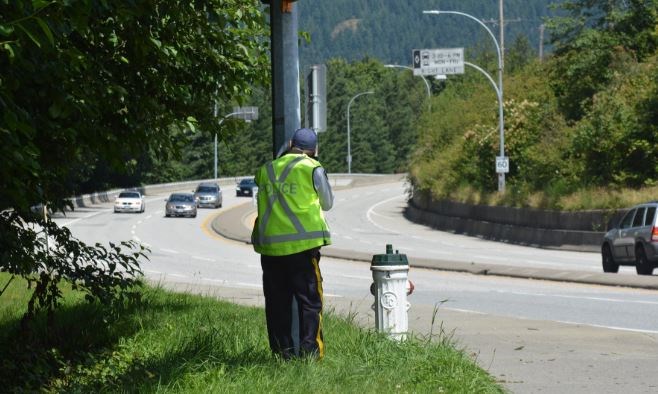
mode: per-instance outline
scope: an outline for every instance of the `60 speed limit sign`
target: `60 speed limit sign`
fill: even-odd
[[[496,168],[496,173],[508,173],[509,171],[509,158],[505,156],[496,156],[496,164],[495,162]]]

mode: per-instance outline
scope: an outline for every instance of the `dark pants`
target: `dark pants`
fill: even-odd
[[[285,256],[271,256],[261,255],[261,264],[263,271],[263,285],[265,300],[266,321],[270,347],[274,353],[288,359],[296,355],[292,334],[292,322],[293,296],[296,301],[299,320],[299,355],[322,358],[324,354],[324,345],[322,333],[322,314],[323,300],[322,279],[319,267],[320,254],[319,247],[307,251]]]

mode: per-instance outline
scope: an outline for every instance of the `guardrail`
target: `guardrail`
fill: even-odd
[[[238,176],[234,177],[227,177],[215,179],[208,179],[187,181],[148,185],[117,189],[87,194],[80,196],[76,196],[69,199],[75,207],[83,207],[96,204],[111,202],[117,197],[120,192],[128,189],[137,190],[146,195],[170,192],[188,189],[191,191],[201,182],[217,182],[222,187],[233,186],[241,180],[251,176]],[[401,180],[405,178],[407,174],[328,174],[331,186],[338,188],[354,186],[356,184],[360,185],[381,183],[393,180]]]

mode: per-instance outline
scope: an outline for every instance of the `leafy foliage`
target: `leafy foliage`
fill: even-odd
[[[239,101],[250,93],[252,85],[267,83],[267,30],[258,0],[167,1],[108,2],[99,0],[39,1],[16,0],[0,2],[0,155],[6,159],[0,170],[1,251],[0,269],[26,277],[36,284],[28,315],[37,307],[54,308],[60,295],[56,287],[61,280],[69,280],[88,291],[91,297],[102,301],[133,284],[144,251],[132,244],[89,247],[71,238],[67,230],[32,215],[30,207],[38,203],[60,210],[67,205],[66,198],[78,194],[82,187],[104,186],[112,178],[100,176],[100,183],[94,184],[97,175],[142,173],[178,155],[192,135],[217,130],[212,108],[214,102]],[[56,240],[50,247],[41,242],[43,230]],[[173,174],[181,169],[171,168]]]
[[[26,279],[29,287],[34,287],[23,320],[25,330],[39,309],[43,309],[51,316],[62,295],[60,285],[63,280],[69,283],[76,289],[84,290],[88,301],[98,301],[110,305],[122,302],[131,296],[129,289],[135,285],[135,279],[140,275],[139,260],[146,257],[147,249],[133,241],[122,242],[120,246],[110,242],[109,249],[101,245],[88,246],[73,237],[67,228],[61,228],[51,221],[32,216],[28,222],[15,211],[2,211],[0,215],[0,232],[3,236],[0,243],[2,271]]]
[[[494,139],[497,119],[491,94],[482,82],[476,82],[467,74],[461,78],[450,78],[445,90],[434,102],[444,113],[454,110],[458,115],[429,120],[429,132],[422,134],[411,165],[412,180],[420,189],[431,190],[435,197],[487,202],[560,208],[566,206],[581,208],[587,199],[594,203],[594,196],[602,189],[653,187],[658,179],[658,170],[654,164],[656,159],[656,103],[658,99],[656,27],[658,23],[658,1],[564,1],[560,6],[568,12],[550,22],[555,52],[547,62],[539,64],[508,56],[516,65],[507,69],[505,81],[505,153],[511,158],[506,193],[496,196],[493,159],[498,153],[498,144]],[[620,199],[597,199],[604,204],[621,203]],[[525,53],[523,42],[518,42],[514,49],[520,54]]]

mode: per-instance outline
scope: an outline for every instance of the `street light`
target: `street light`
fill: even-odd
[[[424,77],[426,76],[421,75],[422,78],[425,84],[427,89],[428,99],[428,108],[431,113],[431,89],[430,84],[426,78]],[[409,66],[400,65],[394,64],[387,64],[383,66],[386,68],[401,68],[411,70],[413,74],[413,68]]]
[[[500,157],[503,158],[505,156],[504,151],[504,128],[503,105],[503,67],[501,50],[497,40],[491,31],[482,21],[471,15],[462,12],[454,11],[426,10],[422,13],[435,15],[446,14],[460,15],[466,17],[475,21],[485,29],[492,39],[496,48],[498,60],[498,85],[496,90],[499,97],[499,116],[500,138]],[[504,192],[505,188],[505,172],[499,172],[498,175],[499,180],[498,187],[499,192]]]
[[[218,129],[224,121],[230,117],[235,116],[239,116],[245,120],[248,124],[252,120],[258,119],[258,107],[236,107],[237,110],[226,115],[219,120],[217,127]],[[218,175],[218,136],[216,130],[214,138],[214,179],[217,179]],[[214,116],[217,117],[217,103],[215,103],[214,112]]]
[[[348,104],[347,109],[347,156],[348,170],[348,174],[351,174],[351,163],[352,159],[351,155],[350,134],[350,107],[352,103],[357,97],[368,94],[373,94],[375,91],[367,91],[356,94],[351,99]]]

